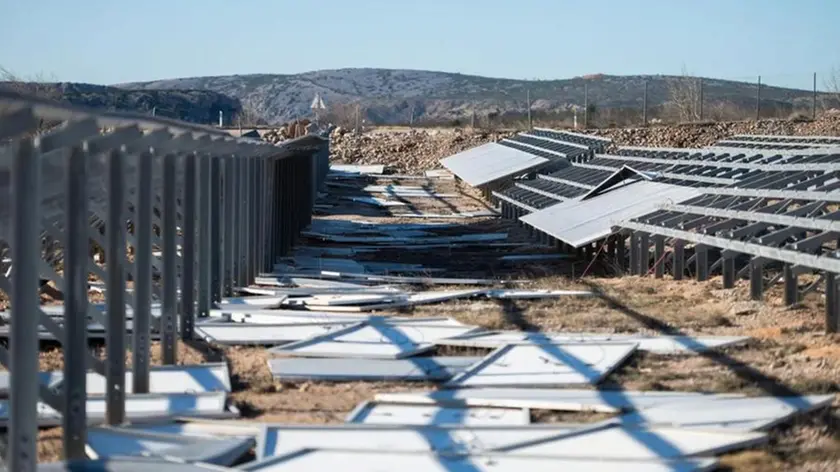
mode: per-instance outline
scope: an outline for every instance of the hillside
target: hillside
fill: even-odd
[[[0,88],[57,100],[80,106],[151,114],[153,110],[156,115],[203,124],[217,123],[220,109],[228,117],[241,109],[239,100],[217,92],[208,90],[137,90],[79,83],[59,83],[39,84],[15,82],[0,82]]]
[[[617,76],[599,75],[559,80],[534,81],[490,78],[442,72],[376,69],[342,69],[310,72],[292,75],[260,74],[186,78],[122,84],[116,86],[129,89],[160,90],[187,89],[208,90],[235,97],[269,123],[277,123],[311,115],[309,107],[316,93],[321,95],[329,108],[342,108],[339,104],[359,103],[364,118],[373,123],[384,124],[407,123],[413,111],[414,122],[439,122],[470,117],[474,111],[479,116],[490,114],[520,114],[526,111],[526,91],[530,91],[535,112],[559,113],[584,104],[584,83],[588,88],[589,103],[601,109],[642,109],[644,82],[648,82],[648,103],[651,110],[669,101],[669,83],[682,78],[669,76]],[[714,79],[704,79],[704,101],[709,110],[721,103],[734,107],[755,109],[756,84]],[[762,107],[782,114],[810,107],[811,91],[762,86]],[[343,114],[353,114],[348,109]]]

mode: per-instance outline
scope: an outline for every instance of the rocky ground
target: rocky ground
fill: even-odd
[[[370,131],[358,135],[349,130],[338,128],[331,133],[332,158],[335,162],[350,164],[388,164],[396,173],[412,173],[439,166],[440,159],[487,142],[498,140],[510,135],[514,131],[487,131],[455,128],[415,129],[386,129]],[[814,121],[773,120],[671,125],[659,125],[642,128],[592,129],[581,132],[609,137],[616,145],[623,146],[686,147],[703,147],[713,145],[716,141],[740,134],[797,135],[818,135],[827,136],[840,135],[840,112],[823,116]]]

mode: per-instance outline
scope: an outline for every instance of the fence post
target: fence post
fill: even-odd
[[[528,127],[529,130],[533,129],[532,123],[531,106],[530,94],[530,90],[526,90],[527,111]]]
[[[643,126],[647,128],[648,120],[648,82],[646,79],[644,82],[643,109]]]
[[[760,121],[760,111],[761,89],[761,76],[758,76],[757,88],[756,103],[756,121]]]
[[[588,117],[589,119],[588,94],[588,84],[584,83],[584,129],[589,129],[589,122]]]

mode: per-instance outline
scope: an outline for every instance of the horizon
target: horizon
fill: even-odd
[[[326,70],[355,69],[391,69],[440,72],[512,80],[564,80],[595,74],[614,76],[661,75],[680,76],[684,68],[689,76],[754,83],[760,74],[763,84],[811,91],[814,72],[818,74],[817,88],[825,91],[828,75],[840,73],[840,51],[825,46],[840,43],[840,34],[831,23],[840,13],[840,4],[814,0],[769,5],[758,0],[709,0],[700,4],[654,0],[631,4],[610,0],[596,4],[574,1],[525,0],[514,5],[498,0],[428,0],[421,5],[365,0],[351,4],[337,0],[322,0],[316,10],[309,5],[253,0],[247,4],[213,0],[197,3],[149,0],[139,5],[90,0],[80,3],[46,0],[32,4],[0,0],[0,43],[16,45],[0,52],[0,65],[25,79],[41,74],[57,81],[107,85],[198,77],[242,75],[295,75]]]
[[[498,77],[437,70],[412,69],[408,68],[356,67],[346,67],[338,69],[324,69],[312,70],[294,73],[261,73],[230,74],[206,76],[172,77],[138,81],[133,81],[111,84],[87,84],[102,86],[119,87],[130,84],[210,78],[231,77],[266,76],[285,76],[289,77],[310,74],[347,70],[396,71],[459,75],[484,79],[503,80],[522,82],[547,82],[564,81],[577,79],[590,80],[595,76],[602,77],[671,77],[675,78],[686,77],[698,79],[735,82],[748,84],[757,82],[758,76],[752,81],[693,75],[689,75],[653,73],[624,74],[591,73],[570,77],[539,79],[521,79],[506,77]],[[768,87],[781,88],[806,92],[812,92],[814,88],[791,87],[765,83],[762,76],[762,88]],[[830,93],[825,88],[818,81],[817,86],[818,93]],[[82,83],[80,82],[68,82],[72,83]]]

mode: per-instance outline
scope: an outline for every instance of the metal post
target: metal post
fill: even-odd
[[[638,258],[639,260],[638,243],[638,233],[632,232],[629,239],[630,243],[629,254],[630,252],[630,275],[639,275],[639,265]]]
[[[644,82],[643,109],[643,125],[645,128],[648,124],[648,82],[646,79]]]
[[[695,245],[695,252],[696,278],[698,282],[700,282],[708,280],[709,265],[708,256],[708,247],[704,245]]]
[[[213,197],[211,190],[211,163],[212,157],[205,155],[198,157],[198,183],[199,201],[198,216],[196,222],[198,234],[198,316],[205,317],[209,316],[212,298],[211,289],[213,266],[213,258],[215,248],[211,248],[211,201]],[[182,334],[192,336],[192,325],[188,334],[182,326]]]
[[[798,297],[799,299],[798,278],[796,273],[795,273],[791,264],[784,264],[783,268],[784,288],[784,301],[786,306],[790,306],[795,305],[799,302]]]
[[[533,129],[531,110],[530,90],[526,90],[527,109],[528,129],[531,130]]]
[[[247,277],[245,282],[245,286],[251,283],[256,272],[256,238],[257,234],[256,227],[256,212],[257,208],[256,197],[258,192],[258,188],[256,176],[256,168],[257,158],[248,158],[248,199],[246,208],[248,217],[248,240],[247,244],[248,270]]]
[[[761,91],[761,76],[758,76],[757,86],[756,105],[756,121],[760,121],[760,113]]]
[[[655,278],[660,279],[664,277],[664,271],[665,265],[664,261],[665,249],[665,238],[661,236],[657,236],[655,239],[654,255],[655,263]]]
[[[813,75],[813,89],[812,112],[812,119],[816,120],[817,102],[817,76],[816,71]]]
[[[626,271],[627,266],[626,253],[626,245],[627,243],[625,234],[619,234],[617,244],[616,251],[616,255],[617,263],[622,273]]]
[[[224,288],[223,287],[223,276],[225,265],[224,251],[221,238],[222,226],[222,200],[221,196],[222,192],[221,169],[222,159],[217,156],[211,157],[211,174],[210,205],[211,211],[210,220],[211,224],[210,247],[211,256],[213,260],[211,280],[211,297],[213,302],[220,302]]]
[[[682,240],[675,240],[673,243],[673,276],[674,280],[682,280],[685,272],[685,255],[684,248],[685,242]]]
[[[177,197],[176,188],[177,156],[173,154],[166,154],[163,159],[163,195],[162,210],[163,216],[162,227],[163,271],[162,275],[163,291],[163,297],[161,323],[161,339],[162,359],[163,365],[174,365],[176,361],[176,345],[175,334],[178,302],[177,293],[178,282],[177,273],[177,230],[176,225]]]
[[[838,290],[836,278],[836,274],[827,272],[825,274],[825,319],[826,331],[829,333],[837,333],[840,329],[840,307],[838,303]]]
[[[13,223],[11,249],[13,264],[11,301],[17,316],[12,317],[9,337],[11,366],[9,404],[9,453],[7,457],[8,470],[19,472],[35,472],[37,459],[36,448],[38,435],[37,416],[38,388],[38,376],[34,375],[39,369],[38,316],[31,316],[40,309],[39,276],[36,262],[40,257],[39,223],[40,219],[40,153],[35,153],[30,140],[20,140],[13,162],[11,185],[11,197],[13,204]]]
[[[638,263],[639,265],[638,272],[640,276],[646,276],[650,268],[650,235],[647,233],[639,233],[639,254]]]
[[[735,266],[735,258],[728,256],[724,254],[722,262],[723,288],[728,289],[733,288],[735,284],[735,280],[737,273]]]
[[[245,241],[247,221],[245,217],[243,198],[246,191],[245,170],[246,158],[241,157],[236,160],[236,165],[237,169],[236,174],[237,178],[236,199],[236,245],[236,270],[235,285],[240,286],[244,285],[245,259],[243,255],[243,249],[247,243]]]
[[[763,262],[758,258],[753,258],[750,262],[750,290],[751,298],[758,301],[762,300],[764,288],[763,273]]]
[[[86,458],[86,409],[87,319],[88,300],[87,285],[89,255],[88,220],[87,169],[86,154],[80,147],[72,148],[68,161],[66,177],[66,198],[65,202],[66,220],[66,235],[64,255],[65,301],[64,327],[66,337],[62,341],[64,351],[63,386],[64,414],[62,418],[64,455],[69,460]]]
[[[136,300],[133,318],[132,363],[133,374],[132,381],[134,393],[149,393],[150,328],[152,285],[152,244],[153,226],[152,222],[153,204],[156,192],[153,188],[154,176],[154,156],[150,153],[144,153],[139,156],[138,166],[137,197],[138,205],[135,211],[135,280],[134,285]]]
[[[126,342],[125,327],[126,316],[125,277],[126,262],[125,255],[126,247],[125,190],[124,155],[119,149],[110,153],[108,164],[108,197],[106,239],[106,262],[107,270],[106,293],[107,324],[106,333],[106,423],[110,425],[122,424],[125,420],[125,347]]]
[[[203,224],[203,216],[196,211],[197,201],[197,191],[196,186],[198,158],[194,153],[189,153],[184,156],[184,178],[182,208],[183,218],[182,222],[181,277],[181,306],[180,333],[182,341],[192,339],[193,328],[195,315],[196,259],[196,226]]]
[[[235,284],[236,264],[236,239],[237,234],[236,227],[237,223],[236,206],[237,185],[236,166],[236,156],[227,156],[225,160],[224,185],[224,249],[225,271],[223,272],[224,282],[224,296],[231,296],[233,288]]]

